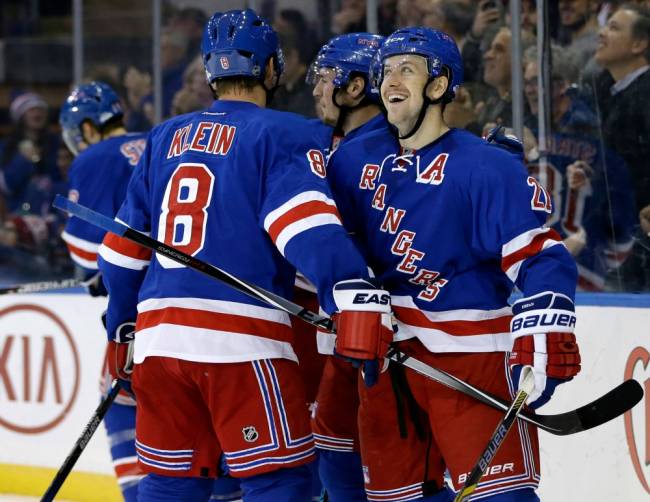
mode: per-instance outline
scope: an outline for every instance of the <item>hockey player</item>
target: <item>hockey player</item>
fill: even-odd
[[[264,109],[282,71],[283,61],[276,34],[266,22],[250,10],[215,13],[206,25],[202,47],[207,79],[218,100],[206,111],[175,117],[153,129],[117,217],[128,225],[285,297],[291,295],[296,265],[318,289],[320,303],[327,312],[336,312],[339,353],[355,359],[358,340],[373,341],[378,355],[384,353],[391,338],[388,294],[369,283],[367,266],[343,228],[325,180],[325,162],[313,124],[296,115]],[[225,471],[240,479],[246,501],[310,500],[311,477],[307,465],[315,456],[302,382],[298,372],[287,315],[179,265],[109,234],[100,249],[100,265],[110,294],[107,321],[110,343],[121,360],[121,377],[128,377],[131,370],[128,353],[133,345],[133,388],[138,400],[136,434],[137,456],[147,474],[139,488],[140,500],[200,501],[209,499],[210,480]],[[364,362],[370,376],[376,375],[377,361]],[[136,335],[129,326],[136,320]],[[218,464],[222,453],[226,464]]]
[[[307,76],[307,81],[313,85],[313,94],[320,119],[326,124],[335,128],[330,152],[335,150],[342,138],[347,140],[375,129],[387,127],[386,122],[380,110],[378,91],[370,84],[369,72],[375,55],[385,37],[368,33],[351,33],[335,37],[322,46]]]
[[[64,142],[76,157],[69,172],[70,187],[69,198],[104,214],[114,216],[124,200],[131,175],[145,147],[146,133],[127,133],[122,122],[123,113],[118,97],[111,87],[100,81],[77,86],[66,99],[61,109],[60,120]],[[121,390],[114,404],[110,407],[104,420],[110,445],[115,472],[125,500],[136,501],[138,483],[145,473],[137,464],[135,445],[135,400],[126,390]],[[66,242],[71,257],[85,278],[90,281],[89,292],[94,296],[107,294],[97,264],[97,252],[106,232],[73,216],[67,223],[61,238]],[[216,481],[213,490],[213,495],[224,501],[240,499],[238,481],[232,478],[223,478]],[[102,395],[106,393],[116,369],[110,367],[110,361],[105,357],[101,386]]]
[[[343,144],[331,158],[328,175],[346,227],[355,233],[370,266],[389,292],[397,319],[396,344],[399,349],[505,399],[512,399],[523,364],[534,367],[535,387],[528,404],[536,409],[549,400],[556,386],[574,377],[580,369],[580,356],[573,331],[575,322],[573,301],[577,275],[575,265],[556,232],[543,226],[551,210],[549,196],[512,153],[461,130],[447,128],[441,114],[462,81],[462,61],[456,44],[447,34],[426,28],[404,28],[389,36],[379,52],[380,70],[376,80],[389,122],[396,128],[397,137],[378,131]],[[360,386],[359,430],[366,488],[369,501],[448,500],[450,495],[443,490],[443,472],[448,469],[455,487],[462,485],[503,414],[408,370],[403,375],[408,385],[401,385],[403,399],[396,404],[407,409],[412,420],[403,421],[404,414],[386,413],[386,404],[395,401],[389,371],[382,373],[375,387]],[[536,431],[521,422],[507,436],[473,497],[494,502],[538,500],[534,490],[539,481],[539,450]],[[510,307],[507,301],[515,285],[524,296]],[[411,429],[405,438],[393,433],[398,427]],[[411,395],[419,407],[404,405]]]
[[[104,214],[114,216],[124,199],[131,174],[145,148],[146,134],[127,134],[122,121],[123,113],[118,97],[111,87],[101,82],[91,82],[74,88],[61,107],[60,120],[64,142],[70,151],[76,156],[69,171],[69,198]],[[136,500],[138,483],[145,473],[137,465],[135,453],[135,401],[126,391],[121,390],[113,405],[109,408],[104,421],[109,441],[114,468],[124,499],[129,502]],[[105,232],[73,216],[67,222],[61,237],[66,242],[70,256],[77,266],[80,274],[90,282],[89,291],[92,296],[106,295],[97,264],[97,253]],[[105,395],[111,380],[105,357],[100,391]]]
[[[334,37],[320,49],[307,77],[308,82],[314,85],[313,94],[323,122],[335,128],[331,149],[333,150],[344,142],[377,129],[388,129],[388,124],[380,110],[378,91],[371,85],[370,68],[384,37],[367,33],[351,33]],[[319,450],[318,469],[321,481],[331,502],[366,501],[360,457],[357,418],[358,402],[357,380],[358,370],[339,358],[327,356],[312,413],[312,425],[316,446]],[[318,332],[319,352],[329,355],[333,353],[335,337],[329,333]],[[308,294],[302,291],[301,298]]]

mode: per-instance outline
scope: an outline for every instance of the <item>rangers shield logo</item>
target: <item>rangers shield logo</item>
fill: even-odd
[[[223,56],[221,57],[220,58],[220,64],[222,68],[222,69],[226,70],[229,69],[229,61],[227,57]]]
[[[257,431],[254,426],[247,426],[242,429],[243,436],[245,441],[248,442],[254,442],[258,439],[259,435]]]

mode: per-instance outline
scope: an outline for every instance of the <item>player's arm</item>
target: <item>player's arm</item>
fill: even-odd
[[[471,195],[473,200],[475,228],[473,242],[477,252],[488,252],[501,261],[501,268],[508,278],[523,293],[523,298],[514,303],[511,327],[513,346],[510,362],[514,378],[518,382],[522,365],[533,366],[536,382],[535,389],[528,401],[536,408],[548,401],[557,385],[572,378],[580,371],[580,356],[574,333],[575,324],[574,301],[577,273],[576,265],[557,232],[543,226],[552,209],[550,196],[533,177],[529,176],[519,162],[505,152],[490,158],[492,162],[481,167],[471,181]]]
[[[109,339],[113,339],[120,326],[127,322],[134,322],[137,316],[138,293],[151,259],[151,251],[141,247],[121,237],[107,233],[100,248],[98,261],[109,295],[109,300],[106,319],[106,326]],[[150,143],[148,142],[144,153],[134,171],[128,186],[125,200],[117,214],[116,219],[137,230],[148,234],[150,230],[150,218],[148,202],[149,196],[148,178],[150,159]]]
[[[93,296],[106,296],[106,292],[97,261],[98,251],[105,234],[103,230],[80,219],[73,216],[68,219],[61,235],[62,239],[66,244],[70,257],[82,274],[84,279],[88,284],[88,291]],[[75,158],[69,172],[69,187],[68,198],[92,209],[106,214],[107,208],[102,202],[108,200],[106,193],[99,193],[87,184],[87,157]],[[107,214],[114,215],[117,208]]]
[[[281,254],[310,280],[318,290],[320,304],[326,312],[333,313],[337,329],[336,353],[351,359],[364,361],[366,381],[371,386],[376,379],[378,364],[385,355],[392,337],[390,321],[390,294],[371,283],[365,262],[346,232],[326,181],[324,156],[320,150],[306,145],[296,144],[291,150],[285,147],[284,151],[291,151],[293,155],[285,158],[280,150],[276,162],[268,166],[262,177],[262,199],[260,222]]]

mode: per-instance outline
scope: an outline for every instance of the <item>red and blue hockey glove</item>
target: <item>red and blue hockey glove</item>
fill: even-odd
[[[555,293],[548,292],[517,301],[513,306],[513,318],[511,324],[511,330],[515,339],[509,362],[513,380],[519,388],[522,366],[531,366],[535,377],[535,387],[528,399],[528,403],[531,408],[536,409],[547,403],[558,385],[570,380],[579,373],[581,360],[578,346],[573,330],[575,326],[575,318],[573,302],[565,296]]]
[[[108,369],[112,379],[118,378],[121,388],[134,396],[131,386],[131,376],[133,369],[133,355],[135,335],[135,322],[125,322],[118,326],[112,336],[108,343],[107,357]],[[105,326],[106,312],[102,313],[102,321]]]
[[[95,297],[102,296],[104,297],[109,295],[103,281],[101,272],[96,272],[98,273],[91,274],[86,278],[82,284],[86,289],[90,296]]]
[[[367,386],[371,386],[375,384],[384,365],[384,359],[393,337],[393,331],[391,320],[390,294],[386,290],[379,289],[366,279],[339,281],[334,287],[333,292],[334,299],[338,310],[333,316],[337,334],[335,349],[335,354],[349,360],[356,366],[362,366],[364,380]]]

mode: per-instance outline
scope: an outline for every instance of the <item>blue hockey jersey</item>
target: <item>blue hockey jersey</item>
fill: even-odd
[[[131,133],[124,135],[110,138],[88,147],[73,161],[69,173],[69,190],[68,197],[72,200],[110,217],[114,217],[125,198],[128,184],[132,172],[144,150],[146,141],[146,133]],[[106,231],[75,217],[71,217],[67,222],[61,238],[66,242],[71,257],[75,263],[90,273],[98,271],[97,253]]]
[[[576,284],[576,266],[556,231],[543,226],[552,209],[550,197],[514,155],[463,130],[452,129],[419,151],[403,151],[393,134],[378,131],[343,144],[332,157],[328,166],[329,180],[346,228],[355,235],[369,265],[391,293],[393,306],[398,322],[397,341],[417,336],[429,350],[436,352],[485,352],[510,350],[512,342],[510,333],[511,309],[507,301],[515,285],[528,297],[551,291],[573,300]]]
[[[209,110],[173,118],[152,130],[145,151],[131,181],[125,202],[116,217],[131,227],[282,296],[291,297],[296,267],[318,288],[321,303],[329,313],[334,310],[331,286],[339,280],[369,276],[365,262],[344,230],[325,178],[325,157],[322,150],[328,143],[321,128],[294,114],[261,108],[251,103],[217,100]],[[296,360],[291,344],[292,334],[289,316],[162,256],[151,258],[146,250],[109,234],[100,249],[100,266],[109,290],[108,329],[111,334],[120,323],[138,317],[134,361],[141,362],[150,354],[203,362],[228,362],[280,357]]]

